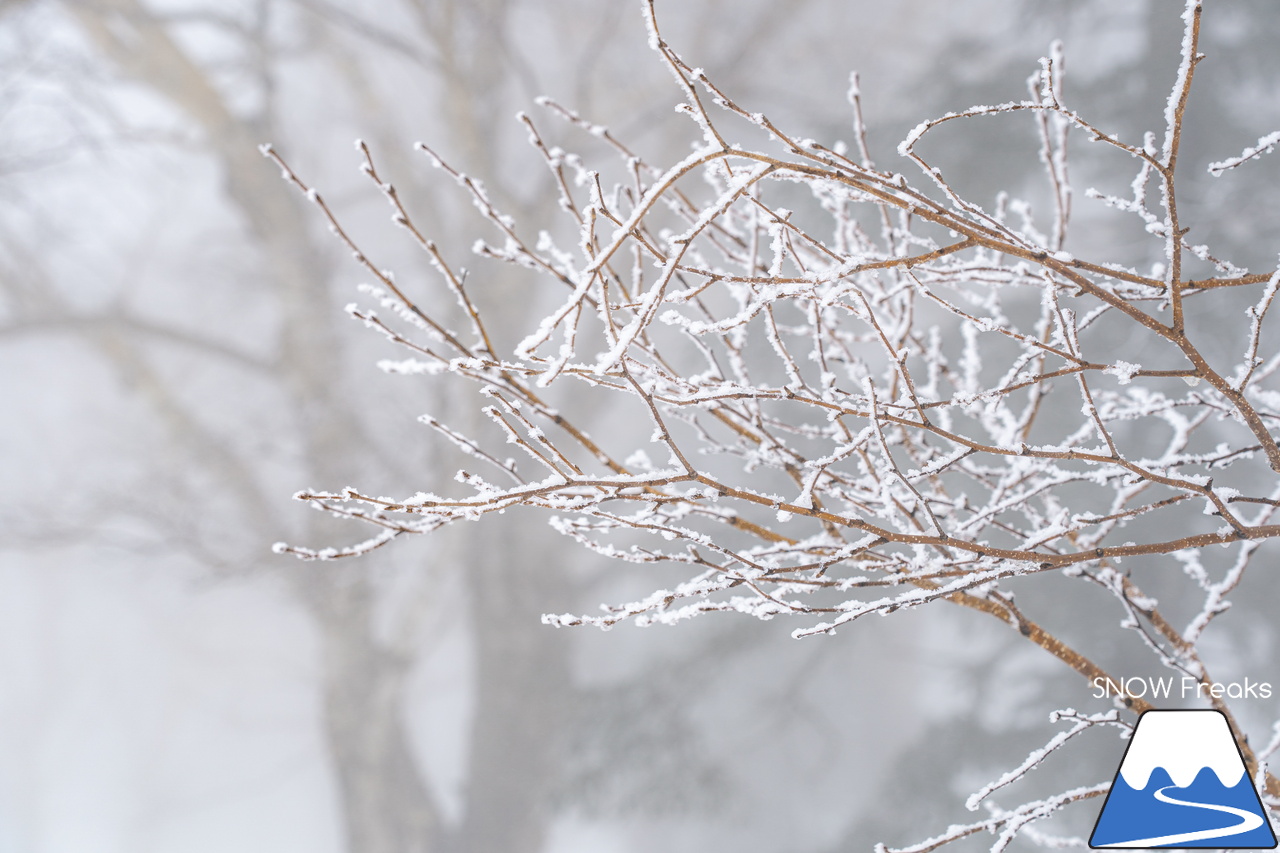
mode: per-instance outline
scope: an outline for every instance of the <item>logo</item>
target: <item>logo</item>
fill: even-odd
[[[1088,844],[1095,849],[1150,847],[1264,849],[1276,848],[1277,842],[1225,716],[1216,710],[1149,710],[1140,717]]]

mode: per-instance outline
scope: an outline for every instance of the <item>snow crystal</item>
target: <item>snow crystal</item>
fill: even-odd
[[[624,463],[626,467],[632,469],[650,471],[655,468],[648,454],[642,449],[637,449],[625,459]]]
[[[1142,370],[1140,365],[1122,361],[1118,361],[1113,365],[1103,370],[1104,373],[1116,376],[1120,385],[1128,385],[1134,376]]]
[[[909,156],[910,150],[929,128],[929,122],[925,121],[916,125],[904,140],[899,143],[897,150],[901,156]]]
[[[1260,138],[1252,147],[1245,148],[1238,156],[1209,164],[1208,171],[1215,176],[1219,176],[1225,172],[1238,166],[1245,162],[1262,154],[1269,153],[1280,143],[1280,130]]]

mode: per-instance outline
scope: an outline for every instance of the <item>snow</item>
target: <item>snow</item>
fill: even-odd
[[[900,155],[905,157],[909,155],[913,147],[930,127],[932,125],[927,121],[923,121],[916,125],[899,144],[897,150]]]
[[[1251,147],[1245,148],[1239,155],[1209,164],[1207,168],[1210,173],[1216,176],[1220,176],[1227,171],[1235,168],[1247,161],[1266,153],[1271,153],[1280,141],[1280,130],[1262,137]]]
[[[1152,772],[1159,766],[1167,771],[1176,787],[1185,787],[1191,784],[1201,769],[1210,768],[1224,786],[1233,787],[1244,774],[1244,767],[1225,717],[1214,711],[1150,711],[1143,715],[1120,769],[1120,774],[1129,786],[1138,790],[1144,789]]]
[[[1119,361],[1102,371],[1106,374],[1116,376],[1120,385],[1127,385],[1131,382],[1133,377],[1139,373],[1142,369],[1141,365],[1136,364],[1124,361]]]
[[[1181,58],[1175,82],[1167,101],[1165,111],[1166,133],[1161,153],[1161,161],[1167,164],[1172,156],[1177,122],[1177,109],[1182,97],[1188,86],[1194,63],[1198,57],[1195,53],[1195,33],[1192,23],[1201,6],[1201,0],[1186,0],[1183,15],[1184,29],[1180,52]]]

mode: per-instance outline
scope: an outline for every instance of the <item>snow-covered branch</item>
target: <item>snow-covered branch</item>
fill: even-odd
[[[1184,240],[1175,169],[1195,67],[1202,5],[1188,0],[1178,73],[1168,99],[1161,148],[1152,132],[1136,145],[1096,126],[1063,101],[1064,50],[1057,43],[1030,79],[1030,99],[958,110],[920,123],[897,148],[924,176],[919,182],[875,167],[867,147],[856,76],[850,88],[857,160],[845,143],[819,144],[742,107],[666,42],[647,3],[651,45],[678,83],[679,111],[693,120],[692,153],[671,165],[647,163],[606,129],[546,100],[548,114],[608,145],[618,164],[565,154],[527,114],[518,116],[551,174],[566,222],[530,228],[502,212],[480,184],[424,145],[432,164],[462,188],[501,239],[476,251],[528,270],[531,323],[504,347],[483,315],[483,273],[466,280],[420,230],[362,142],[360,167],[392,205],[392,220],[426,251],[451,298],[434,310],[410,298],[357,247],[329,207],[269,146],[262,151],[317,205],[337,236],[379,283],[376,295],[397,321],[354,307],[353,314],[414,354],[388,370],[475,383],[487,422],[466,433],[431,415],[421,419],[462,454],[503,472],[501,485],[464,470],[437,492],[383,498],[354,489],[299,494],[319,508],[378,525],[379,537],[346,550],[287,549],[309,559],[354,555],[403,535],[520,508],[548,511],[554,529],[608,559],[683,567],[688,579],[597,615],[545,616],[553,626],[669,623],[720,610],[803,620],[795,635],[827,633],[860,617],[949,602],[994,616],[1089,679],[1107,674],[1016,606],[1009,584],[1051,571],[1082,579],[1114,597],[1117,624],[1135,629],[1158,663],[1209,681],[1196,645],[1262,542],[1277,537],[1280,399],[1273,387],[1275,343],[1265,324],[1280,274],[1252,274]],[[1024,114],[1035,130],[1053,201],[1052,222],[1039,228],[1028,203],[1006,195],[984,207],[918,153],[923,139],[974,120]],[[1131,198],[1088,192],[1117,215],[1138,217],[1159,262],[1147,275],[1113,258],[1068,251],[1074,194],[1067,154],[1072,135],[1138,167]],[[1177,554],[1204,605],[1180,632],[1116,563]],[[984,830],[1000,850],[1027,825],[1106,789],[1095,785],[1044,798],[903,850],[924,851]],[[1253,305],[1226,334],[1241,361],[1223,369],[1219,349],[1184,317],[1224,288],[1260,286]],[[1115,717],[1077,716],[1072,727],[970,799],[971,807],[1021,778],[1076,734]],[[1233,549],[1239,558],[1216,581],[1193,556],[1210,544]],[[1275,145],[1265,138],[1219,172]],[[1149,706],[1140,697],[1120,695],[1119,705],[1134,712]],[[450,330],[459,320],[471,329],[471,344]],[[550,284],[548,300],[535,291],[539,277]]]

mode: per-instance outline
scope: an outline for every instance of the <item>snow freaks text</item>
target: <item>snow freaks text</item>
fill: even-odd
[[[1159,699],[1173,698],[1186,699],[1255,698],[1266,699],[1272,696],[1272,683],[1254,681],[1246,677],[1242,681],[1202,683],[1188,675],[1176,680],[1173,676],[1162,677],[1140,676],[1114,678],[1098,676],[1092,680],[1093,698],[1104,698],[1118,696]]]

